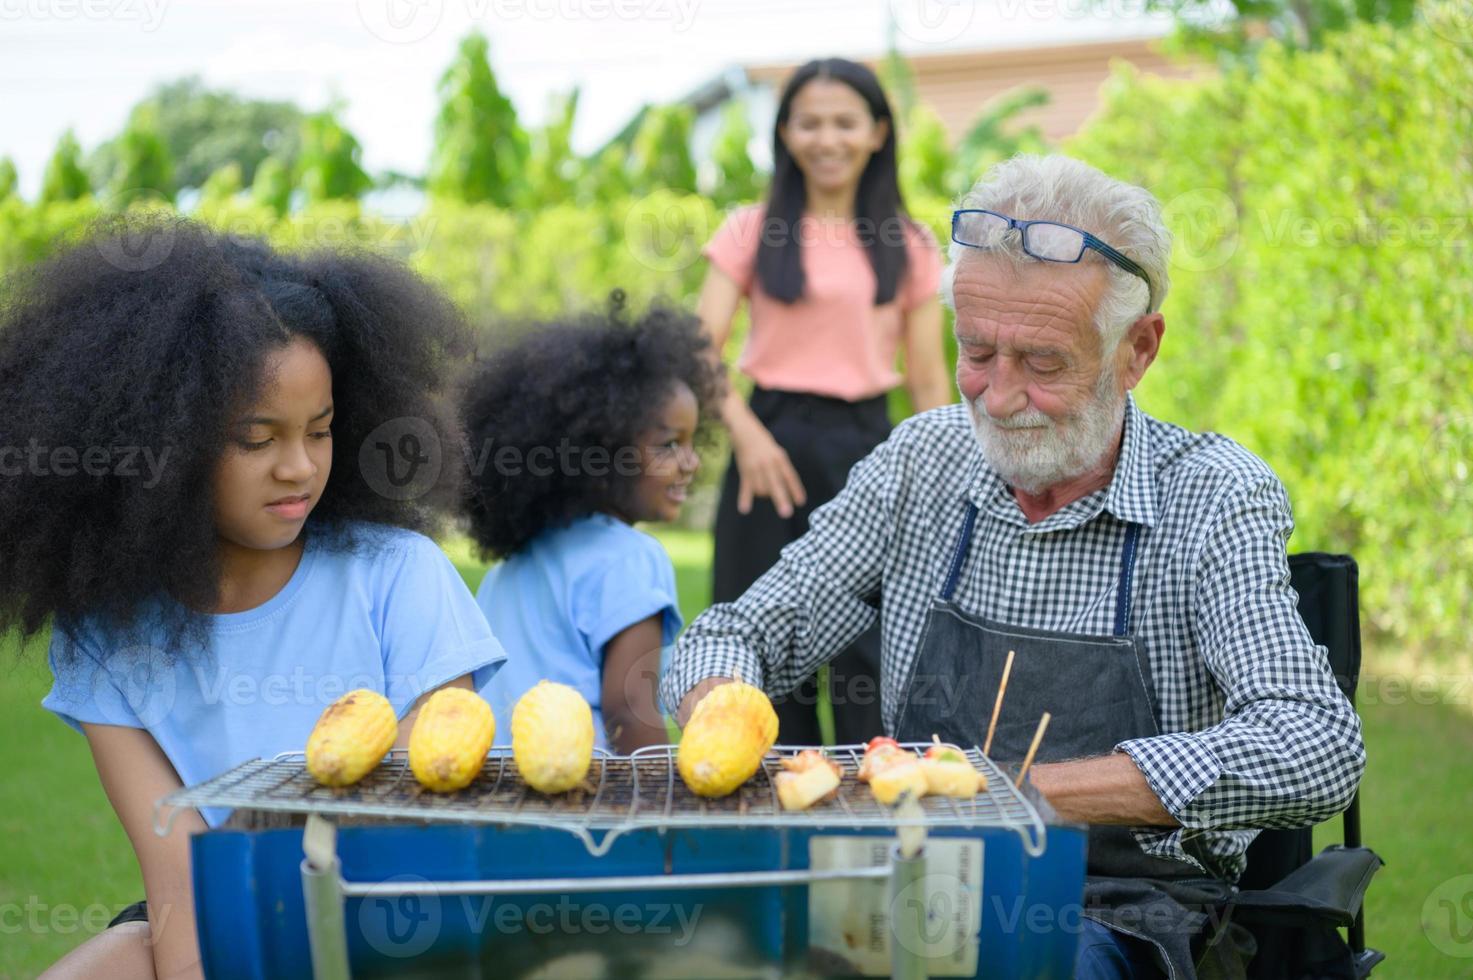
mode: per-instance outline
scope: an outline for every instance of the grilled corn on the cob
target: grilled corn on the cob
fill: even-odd
[[[755,773],[769,746],[760,714],[734,705],[714,707],[694,714],[683,732],[677,754],[677,766],[683,779],[692,792],[704,797],[722,797],[730,794]]]
[[[692,711],[692,721],[704,711],[729,707],[752,713],[759,723],[759,728],[765,743],[763,751],[770,749],[777,742],[779,721],[770,700],[761,689],[738,680],[717,686],[705,695]]]
[[[493,713],[488,703],[475,692],[464,688],[450,687],[435,692],[419,710],[409,741],[409,765],[420,784],[435,792],[452,792],[467,786],[478,773],[494,739],[496,725]]]
[[[581,694],[570,686],[543,680],[526,692],[514,707],[511,721],[513,752],[518,769],[529,786],[543,793],[561,793],[573,788],[583,781],[590,767],[595,736],[591,708]]]
[[[349,786],[359,781],[374,769],[393,745],[398,732],[398,719],[391,705],[383,695],[366,689],[357,689],[341,696],[323,712],[310,735],[306,746],[305,761],[308,772],[321,784],[333,787]]]

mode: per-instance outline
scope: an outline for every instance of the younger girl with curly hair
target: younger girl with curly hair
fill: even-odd
[[[491,353],[467,386],[462,419],[471,450],[472,486],[467,509],[473,536],[486,556],[503,559],[484,579],[476,598],[513,658],[491,678],[478,673],[476,684],[499,718],[509,719],[517,698],[543,678],[579,689],[594,711],[597,744],[624,752],[669,740],[655,696],[661,655],[681,628],[673,567],[660,542],[632,526],[637,522],[675,520],[699,465],[694,443],[701,418],[717,403],[717,378],[696,321],[659,308],[631,324],[620,314],[618,294],[612,315],[533,326]],[[509,741],[509,725],[498,726],[497,742]]]
[[[0,632],[32,637],[50,623],[54,685],[43,704],[87,738],[103,788],[134,847],[147,898],[57,963],[53,976],[194,976],[200,970],[189,869],[188,834],[221,825],[229,812],[189,810],[165,839],[151,829],[155,800],[251,759],[302,748],[322,709],[348,690],[363,687],[384,693],[400,716],[402,745],[424,696],[445,685],[469,686],[472,671],[490,673],[505,656],[450,562],[422,532],[435,526],[437,501],[454,499],[455,471],[449,468],[412,500],[374,467],[375,447],[408,419],[451,440],[433,405],[447,359],[462,343],[460,319],[444,299],[397,263],[334,251],[288,259],[257,243],[222,238],[186,221],[149,219],[106,230],[6,282],[0,295],[0,453],[7,468],[0,484]]]

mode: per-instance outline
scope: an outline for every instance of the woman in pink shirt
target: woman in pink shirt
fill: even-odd
[[[717,352],[722,351],[741,300],[748,300],[751,326],[738,366],[755,384],[749,405],[733,388],[721,407],[733,448],[716,521],[713,602],[733,601],[778,560],[781,547],[805,533],[812,510],[832,498],[844,484],[850,467],[888,436],[887,392],[904,381],[917,412],[945,405],[954,395],[943,354],[938,289],[942,259],[932,235],[906,216],[897,180],[895,135],[890,105],[871,70],[840,58],[805,63],[790,79],[780,100],[774,136],[774,173],[768,202],[733,212],[704,249],[711,264],[699,301],[699,314]],[[831,664],[830,691],[839,743],[863,742],[880,733],[879,632],[871,630]],[[818,744],[816,681],[812,677],[790,696],[778,700],[781,740],[787,744]],[[895,370],[903,346],[905,372]]]

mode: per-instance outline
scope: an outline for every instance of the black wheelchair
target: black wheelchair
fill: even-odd
[[[1358,792],[1343,816],[1342,842],[1313,855],[1312,828],[1262,831],[1250,847],[1238,892],[1219,913],[1252,932],[1259,948],[1247,971],[1253,980],[1330,980],[1362,980],[1385,956],[1365,943],[1363,899],[1371,879],[1384,862],[1374,851],[1362,846]],[[1344,694],[1354,703],[1361,662],[1357,564],[1349,555],[1306,553],[1289,556],[1292,583],[1299,597],[1298,610],[1315,642],[1327,648],[1329,662]]]

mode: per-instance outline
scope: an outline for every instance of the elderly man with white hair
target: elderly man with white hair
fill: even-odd
[[[1247,846],[1260,828],[1304,826],[1347,807],[1365,765],[1359,720],[1297,614],[1285,553],[1293,521],[1285,489],[1267,465],[1225,436],[1194,433],[1145,415],[1130,397],[1161,348],[1170,238],[1154,196],[1064,156],[1016,157],[990,170],[956,210],[944,298],[956,313],[957,383],[965,402],[914,416],[852,470],[843,493],[813,515],[809,532],[736,602],[714,606],[694,621],[677,644],[661,695],[683,723],[704,693],[734,677],[757,679],[772,697],[785,693],[879,619],[882,633],[881,707],[887,735],[981,745],[1006,657],[1016,653],[991,754],[1000,760],[1020,760],[1043,710],[1054,715],[1031,779],[1063,818],[1090,824],[1086,917],[1077,975],[1191,977],[1202,954],[1200,907],[1221,899],[1241,871]],[[1232,960],[1217,943],[1213,971]]]

